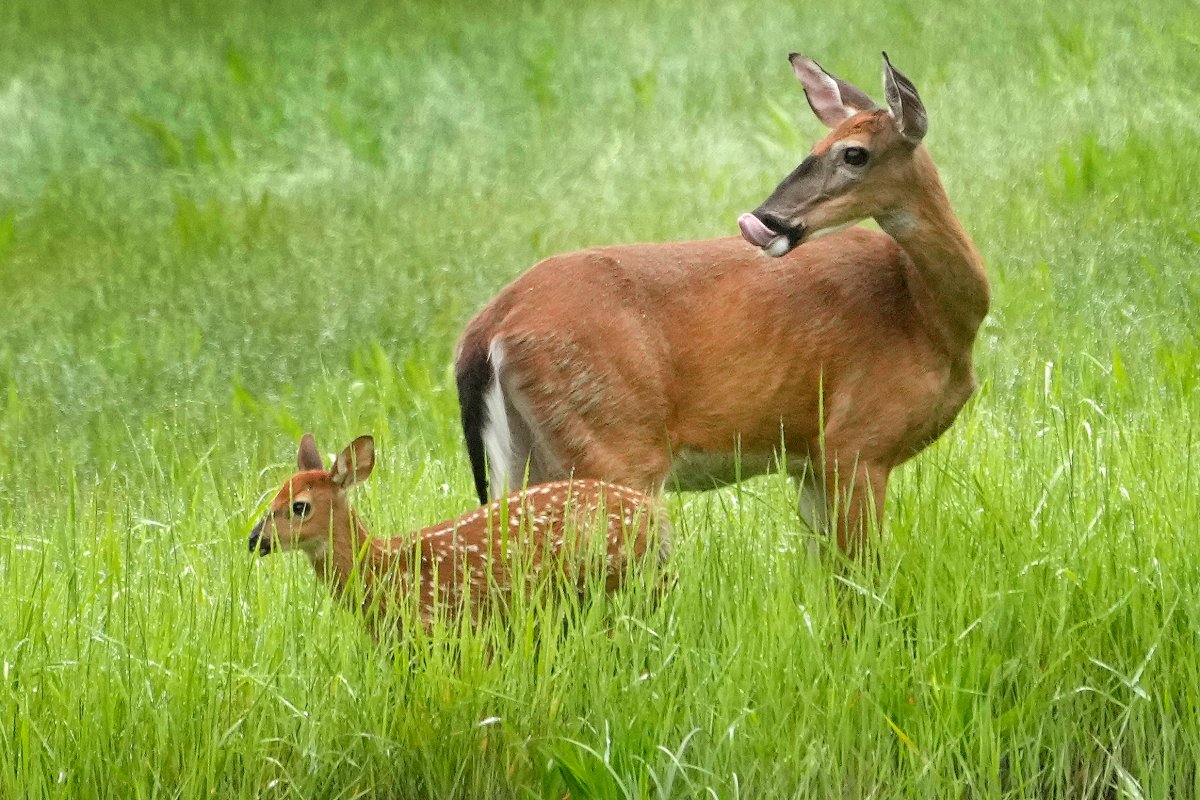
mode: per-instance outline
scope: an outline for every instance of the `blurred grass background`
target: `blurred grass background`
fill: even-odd
[[[437,3],[7,2],[0,6],[0,750],[2,797],[523,797],[1194,796],[1199,780],[1196,521],[1200,514],[1200,273],[1200,15],[1191,1],[1132,6],[1082,2],[881,4]],[[540,257],[592,244],[734,235],[736,214],[756,205],[822,133],[784,59],[798,49],[878,97],[880,49],[918,85],[930,113],[929,145],[957,210],[988,261],[995,301],[976,348],[982,390],[945,439],[898,474],[880,575],[838,574],[806,559],[792,492],[780,477],[670,501],[679,532],[676,591],[657,608],[637,594],[578,612],[565,635],[546,635],[570,609],[518,613],[511,627],[407,637],[379,651],[295,562],[252,563],[243,541],[264,494],[284,478],[304,429],[330,452],[363,431],[376,434],[382,466],[358,500],[379,532],[416,528],[472,506],[449,363],[459,328],[488,297]]]

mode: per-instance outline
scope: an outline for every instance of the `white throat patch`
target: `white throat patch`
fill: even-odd
[[[809,234],[806,241],[811,241],[844,230],[854,224],[853,222],[848,222],[842,224],[819,229]]]
[[[914,214],[908,211],[894,211],[876,215],[876,221],[882,230],[897,239],[912,234],[917,229],[917,220]]]

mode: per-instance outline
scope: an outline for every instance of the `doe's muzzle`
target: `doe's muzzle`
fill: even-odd
[[[803,226],[789,226],[781,220],[765,212],[761,208],[740,216],[738,220],[739,228],[744,239],[762,249],[766,254],[777,257],[787,254],[803,239],[805,232]]]

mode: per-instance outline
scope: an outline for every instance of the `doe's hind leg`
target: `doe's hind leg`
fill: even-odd
[[[670,472],[670,456],[667,448],[650,445],[633,445],[634,442],[654,441],[650,438],[632,435],[620,442],[619,448],[594,445],[581,452],[577,452],[572,460],[574,477],[598,479],[625,486],[653,496],[661,493]]]
[[[798,513],[811,535],[807,539],[807,549],[810,558],[816,558],[828,540],[830,531],[829,506],[823,481],[813,464],[806,462],[799,470],[791,469],[791,475],[798,490]]]

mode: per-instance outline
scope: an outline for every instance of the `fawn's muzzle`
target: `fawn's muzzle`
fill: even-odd
[[[263,536],[263,522],[260,521],[251,531],[249,537],[249,551],[261,555],[268,555],[271,551],[271,546],[269,538]]]

